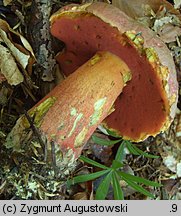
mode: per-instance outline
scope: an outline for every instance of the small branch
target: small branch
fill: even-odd
[[[24,114],[28,121],[30,125],[30,129],[31,128],[33,132],[36,136],[37,137],[39,142],[41,146],[45,153],[45,148],[46,150],[45,146],[46,146],[41,137],[41,135],[38,129],[34,124],[33,120],[32,119],[29,115],[26,110],[24,110]]]
[[[55,176],[57,176],[57,172],[56,159],[55,149],[55,145],[53,141],[49,142],[51,143],[51,151],[52,159],[52,163],[55,174]]]
[[[37,59],[37,63],[35,67],[35,71],[36,73],[41,75],[41,79],[44,81],[48,81],[50,82],[54,80],[54,72],[56,64],[55,58],[55,54],[52,48],[52,37],[50,33],[50,24],[49,19],[51,14],[52,6],[52,0],[46,1],[48,0],[33,0],[32,3],[31,9],[31,13],[29,18],[28,29],[28,35],[27,35],[35,53],[36,59]]]

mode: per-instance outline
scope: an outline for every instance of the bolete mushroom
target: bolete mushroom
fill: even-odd
[[[117,56],[108,52],[103,51],[101,52],[97,52],[94,56],[58,85],[27,113],[31,116],[35,116],[35,123],[36,125],[49,142],[54,142],[60,149],[65,158],[77,158],[80,154],[83,146],[90,137],[97,127],[103,120],[106,117],[114,110],[113,105],[116,99],[120,94],[126,82],[130,80],[131,76],[130,70],[126,64]]]
[[[117,99],[114,105],[115,111],[102,122],[102,126],[108,130],[126,139],[138,142],[143,140],[150,136],[154,136],[161,132],[166,130],[170,125],[175,115],[176,108],[178,97],[178,85],[176,75],[175,66],[171,55],[165,44],[150,29],[135,21],[120,10],[109,4],[97,2],[83,5],[69,5],[62,8],[51,17],[51,31],[52,35],[64,42],[66,46],[64,52],[56,56],[58,61],[64,74],[68,76],[89,59],[98,51],[108,51],[118,56],[127,64],[130,69],[132,74],[132,78]],[[98,71],[94,73],[98,76],[100,72]],[[86,80],[87,72],[84,76]],[[100,89],[102,92],[103,85]]]

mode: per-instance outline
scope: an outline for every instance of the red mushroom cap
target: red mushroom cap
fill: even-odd
[[[92,3],[94,4],[76,5],[67,6],[56,13],[51,18],[51,32],[54,36],[63,41],[66,45],[64,52],[58,55],[57,59],[65,75],[69,75],[81,65],[94,55],[98,51],[109,51],[120,57],[129,67],[132,73],[132,79],[124,89],[122,94],[119,96],[114,105],[115,111],[105,119],[102,125],[106,128],[127,139],[135,141],[140,141],[145,139],[150,135],[154,136],[162,131],[166,130],[170,126],[175,114],[178,97],[178,84],[176,78],[176,74],[174,62],[168,49],[164,43],[148,28],[138,23],[117,8],[105,3]]]

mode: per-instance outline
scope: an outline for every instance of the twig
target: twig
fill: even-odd
[[[52,159],[52,163],[55,174],[56,177],[57,175],[57,169],[55,168],[57,168],[56,164],[56,160],[55,147],[54,141],[52,141],[50,142],[51,146],[51,151]]]
[[[41,136],[40,132],[39,131],[35,125],[34,124],[31,118],[25,109],[24,110],[24,114],[28,121],[33,132],[37,137],[42,148],[43,149],[45,149],[45,144],[42,139]]]

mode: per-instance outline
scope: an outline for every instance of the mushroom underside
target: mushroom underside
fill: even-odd
[[[124,89],[121,95],[117,99],[114,106],[115,110],[112,114],[105,119],[103,123],[105,127],[115,131],[125,138],[137,141],[143,140],[150,135],[154,135],[158,134],[166,121],[169,114],[169,108],[168,101],[162,81],[156,71],[147,59],[144,49],[140,52],[127,37],[119,32],[118,29],[103,21],[98,17],[90,13],[82,13],[65,13],[53,21],[51,29],[52,34],[66,44],[65,50],[57,56],[57,60],[59,63],[64,74],[67,76],[77,69],[81,65],[85,63],[89,59],[98,51],[108,51],[120,57],[129,67],[132,73],[132,78],[128,85]]]

